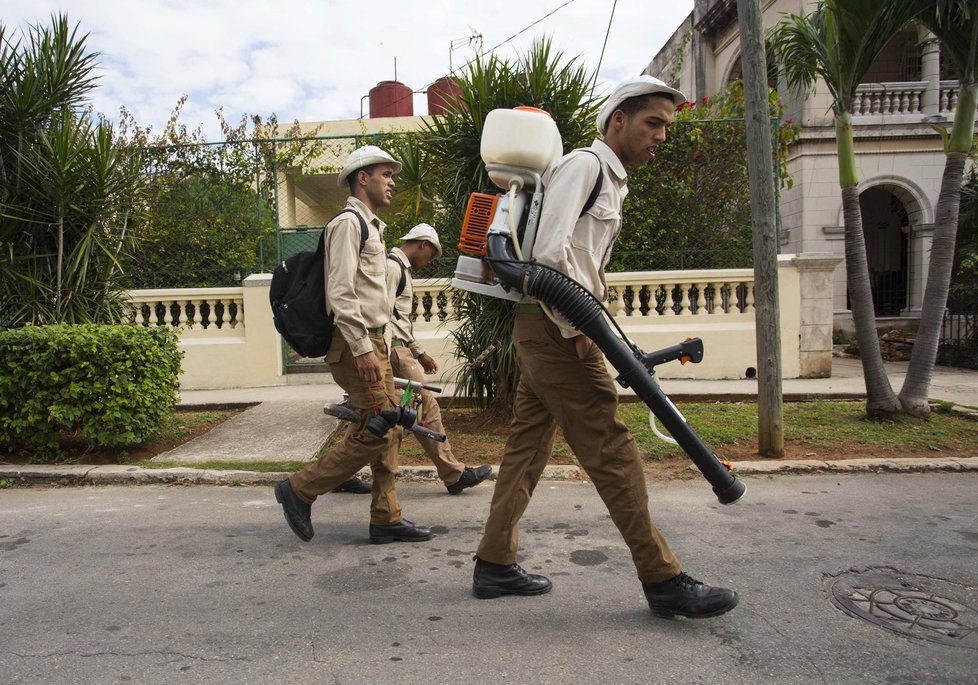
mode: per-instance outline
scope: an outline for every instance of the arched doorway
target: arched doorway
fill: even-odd
[[[885,187],[870,187],[859,195],[875,314],[882,317],[897,316],[907,307],[909,272],[909,247],[910,217],[906,207],[899,197]]]

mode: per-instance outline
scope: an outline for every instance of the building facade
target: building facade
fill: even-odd
[[[856,113],[853,118],[860,198],[877,320],[885,324],[918,320],[927,274],[934,217],[945,161],[940,128],[950,129],[957,103],[957,84],[941,57],[940,45],[932,34],[915,26],[896,34],[859,87]],[[801,126],[801,135],[789,152],[788,169],[795,185],[781,193],[780,204],[782,225],[780,250],[789,253],[826,252],[844,256],[844,234],[831,94],[820,80],[811,94],[798,94],[779,87],[787,118]],[[741,77],[741,52],[735,0],[695,0],[694,10],[643,71],[678,84],[682,90],[697,100],[723,91],[726,84]],[[761,0],[765,31],[779,22],[785,13],[804,15],[817,8],[815,0]],[[833,304],[837,327],[851,328],[843,260],[833,276]]]

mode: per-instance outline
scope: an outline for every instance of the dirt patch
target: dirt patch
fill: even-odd
[[[240,409],[228,409],[217,411],[174,411],[162,427],[163,436],[139,445],[111,448],[92,445],[90,439],[71,435],[62,435],[60,439],[61,456],[50,460],[50,462],[90,465],[106,465],[131,463],[149,459],[174,448],[206,433],[213,428],[240,412]],[[29,452],[0,455],[0,462],[11,464],[39,463]]]
[[[711,446],[723,461],[762,461],[817,460],[828,461],[865,458],[946,458],[975,456],[975,445],[968,444],[945,445],[939,448],[915,448],[907,446],[896,449],[863,444],[849,440],[810,442],[786,440],[784,457],[776,459],[759,456],[756,436],[751,436],[733,445]],[[509,430],[509,420],[488,419],[472,410],[443,411],[443,421],[455,455],[469,466],[486,463],[500,464]],[[661,479],[684,479],[697,477],[698,472],[684,453],[656,456],[645,454],[645,466],[651,476]],[[415,440],[408,438],[403,443],[399,460],[402,465],[426,465],[431,464]],[[578,464],[558,428],[550,464]]]

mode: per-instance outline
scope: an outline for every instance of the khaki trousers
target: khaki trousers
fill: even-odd
[[[395,397],[392,372],[388,360],[388,350],[383,335],[371,335],[370,338],[384,372],[383,382],[369,386],[359,377],[352,352],[339,330],[334,329],[332,343],[326,356],[334,381],[349,394],[349,405],[361,417],[359,422],[352,424],[343,441],[318,460],[290,477],[290,482],[296,495],[306,503],[312,504],[319,495],[330,491],[353,476],[365,465],[370,464],[372,476],[370,523],[376,525],[391,525],[401,521],[402,515],[396,492],[397,452],[388,448],[398,428],[388,431],[384,437],[377,437],[366,429],[367,421],[377,412],[395,408],[391,398]]]
[[[541,313],[520,313],[515,322],[514,337],[521,378],[517,390],[515,413],[495,487],[489,515],[477,557],[496,564],[516,564],[519,538],[518,525],[550,456],[557,425],[593,483],[630,550],[640,581],[659,582],[676,576],[682,569],[663,536],[652,521],[641,455],[634,438],[617,415],[618,393],[606,369],[602,353],[594,346],[584,361],[578,359],[573,339],[563,339],[557,326]]]
[[[440,479],[447,485],[454,485],[460,478],[465,468],[464,464],[455,458],[449,441],[441,442],[414,435],[436,468]],[[425,382],[424,370],[407,347],[395,344],[391,349],[390,364],[395,377],[413,380],[421,383]],[[422,400],[420,420],[431,430],[440,433],[445,434],[439,406],[435,397],[430,391],[422,390],[421,395]],[[394,452],[390,459],[396,463],[404,431],[398,429],[398,434],[391,440],[390,449]]]

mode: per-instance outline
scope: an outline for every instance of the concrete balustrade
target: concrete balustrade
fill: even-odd
[[[754,326],[753,269],[726,269],[718,270],[608,273],[609,294],[608,311],[626,336],[646,352],[670,346],[690,337],[702,337],[706,351],[702,364],[665,364],[656,371],[661,378],[749,378],[757,367]],[[261,274],[248,277],[240,288],[226,288],[129,291],[136,312],[130,321],[140,325],[170,325],[180,329],[180,345],[184,353],[183,389],[268,386],[298,382],[283,372],[282,345],[272,323],[268,294],[271,276]],[[823,254],[779,256],[782,368],[784,378],[830,376],[831,370],[832,328],[832,274],[841,258]],[[451,381],[463,363],[455,355],[451,330],[454,325],[454,301],[457,296],[448,279],[418,279],[414,281],[416,337],[440,365],[439,382]],[[291,374],[309,383],[319,374]]]

